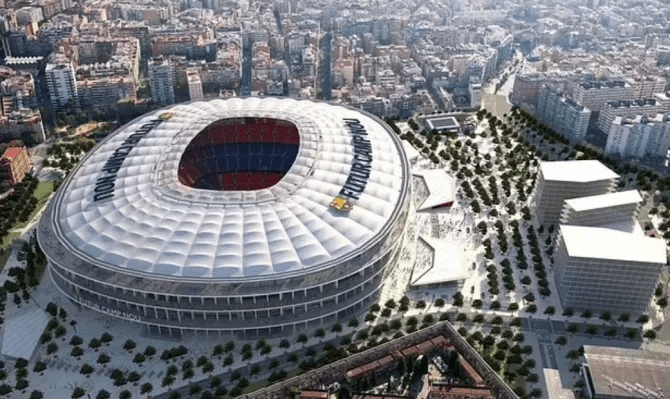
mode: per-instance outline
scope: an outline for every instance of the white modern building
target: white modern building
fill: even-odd
[[[314,328],[362,313],[377,300],[378,290],[400,255],[410,202],[411,178],[409,164],[398,136],[375,116],[352,109],[318,102],[271,98],[233,98],[179,104],[147,114],[122,127],[99,144],[69,175],[47,207],[38,227],[38,240],[49,261],[49,272],[57,288],[70,300],[104,314],[142,324],[148,331],[181,335],[189,330],[232,334],[236,336],[275,335]]]
[[[565,200],[565,204],[561,216],[561,224],[584,226],[590,226],[594,227],[608,225],[618,225],[624,228],[627,226],[633,231],[632,224],[637,223],[635,219],[642,202],[642,198],[637,190],[630,190],[626,191],[610,193],[599,195],[569,199]]]
[[[45,76],[52,108],[57,111],[64,108],[68,101],[72,101],[74,107],[79,107],[79,102],[77,86],[74,67],[70,61],[64,60],[55,60],[55,62],[50,62],[46,65],[45,72]]]
[[[644,115],[639,115],[633,119],[629,119],[616,117],[610,127],[605,148],[605,154],[610,155],[617,155],[625,158],[629,157],[639,159],[648,156],[653,156],[664,157],[670,147],[670,115],[663,115],[659,114],[653,117],[649,117]]]
[[[597,312],[610,311],[620,313],[641,314],[645,312],[658,282],[661,271],[667,260],[665,240],[645,236],[642,232],[632,233],[610,228],[561,225],[556,247],[555,280],[562,306],[578,311],[589,310]]]
[[[576,198],[609,193],[614,190],[619,176],[597,160],[580,160],[578,161],[563,161],[541,162],[538,183],[536,205],[537,216],[541,223],[548,224],[555,224],[559,222],[565,199]]]
[[[164,105],[173,104],[175,101],[174,87],[175,83],[175,71],[169,59],[160,57],[155,59],[150,60],[148,64],[149,74],[149,82],[153,103]]]

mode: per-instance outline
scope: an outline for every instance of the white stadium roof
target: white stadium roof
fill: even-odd
[[[540,169],[545,180],[549,181],[584,182],[588,182],[615,179],[620,176],[614,172],[597,160],[578,160],[576,161],[546,161],[540,163]]]
[[[560,230],[569,256],[583,258],[603,259],[662,264],[666,264],[666,246],[664,240],[607,228],[566,225],[560,225]]]
[[[298,272],[337,260],[368,247],[395,216],[403,198],[407,169],[399,139],[373,118],[357,111],[324,103],[286,99],[233,98],[180,104],[145,115],[123,127],[93,150],[71,174],[62,190],[55,216],[59,233],[71,250],[93,262],[138,272],[177,277],[224,278],[272,277],[283,273]],[[252,191],[216,191],[192,188],[179,183],[177,169],[185,148],[201,130],[216,120],[236,117],[274,118],[291,122],[298,128],[300,143],[296,160],[280,182],[268,188]],[[369,178],[363,192],[349,213],[336,211],[329,205],[343,188],[352,168],[354,149],[352,134],[344,123],[345,118],[358,119],[365,129],[372,149]],[[115,176],[113,198],[102,201],[93,201],[98,179],[110,176],[102,173],[106,162],[131,134],[166,112],[174,113],[172,117],[155,126],[130,151]]]

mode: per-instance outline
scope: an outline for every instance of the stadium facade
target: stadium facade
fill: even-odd
[[[38,229],[38,240],[49,261],[49,272],[56,286],[72,301],[107,315],[143,324],[149,331],[172,335],[192,331],[273,335],[314,328],[361,313],[375,301],[381,284],[400,254],[410,198],[410,169],[399,138],[375,116],[352,109],[316,102],[285,99],[236,98],[179,104],[142,116],[116,131],[90,152],[65,180],[46,210]]]

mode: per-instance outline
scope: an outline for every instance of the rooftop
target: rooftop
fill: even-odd
[[[573,257],[603,259],[650,263],[665,264],[667,259],[665,242],[663,240],[601,227],[590,227],[567,225],[561,225],[560,230],[569,255]]]
[[[422,203],[418,205],[418,210],[423,210],[447,204],[454,201],[455,193],[455,182],[453,178],[442,169],[435,169],[429,170],[415,172],[414,175],[419,176],[423,179],[429,192],[428,196]]]
[[[12,160],[19,156],[19,155],[23,149],[23,147],[11,147],[6,149],[2,157],[8,159]]]
[[[571,199],[565,200],[565,203],[571,207],[574,211],[583,211],[617,206],[642,202],[642,198],[637,190],[628,190],[628,191],[609,193],[605,194]]]
[[[670,392],[670,379],[666,377],[670,366],[670,354],[645,350],[585,345],[584,348],[586,360],[595,392],[600,395],[606,395],[610,397],[625,397],[657,399],[663,396],[663,392]]]
[[[413,278],[412,285],[426,285],[457,281],[465,279],[466,275],[461,256],[461,247],[457,242],[440,240],[420,235],[420,239],[432,249],[434,254],[431,267],[422,274]]]
[[[576,161],[553,161],[540,163],[540,168],[545,180],[556,181],[561,181],[581,183],[596,181],[615,179],[620,176],[614,172],[597,160],[578,160]]]

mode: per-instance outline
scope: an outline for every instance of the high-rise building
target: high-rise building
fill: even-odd
[[[663,45],[659,45],[657,48],[657,65],[666,65],[670,64],[670,47]]]
[[[149,70],[150,86],[153,103],[164,105],[171,104],[175,102],[174,90],[175,78],[174,70],[169,60],[165,58],[160,57],[149,61]]]
[[[623,80],[631,86],[633,99],[644,99],[649,98],[658,93],[662,93],[665,91],[666,81],[665,79],[659,76],[647,76],[643,77],[640,76],[636,77],[630,77]]]
[[[187,76],[189,94],[190,100],[200,100],[204,99],[202,84],[199,74],[198,70],[190,70],[186,72]]]
[[[572,100],[564,96],[562,92],[551,86],[547,85],[541,89],[538,102],[537,112],[539,121],[548,125],[558,133],[575,142],[582,142],[586,137],[591,112],[589,109],[579,105]]]
[[[592,196],[569,199],[565,200],[561,218],[561,224],[569,225],[588,226],[594,227],[607,225],[610,226],[617,225],[623,228],[630,227],[631,223],[634,223],[640,206],[642,202],[642,198],[637,190],[629,190],[627,191],[610,193]]]
[[[635,100],[620,100],[607,103],[600,112],[598,119],[598,128],[605,133],[609,132],[612,123],[617,116],[628,118],[634,118],[638,115],[646,114],[652,116],[664,112],[664,105],[657,98],[645,98],[647,99]]]
[[[79,101],[74,67],[70,61],[63,59],[59,59],[52,62],[48,63],[45,69],[45,74],[51,105],[54,110],[62,110],[70,100],[73,107],[79,107]]]
[[[619,100],[630,100],[634,99],[634,91],[630,84],[622,80],[614,80],[612,81],[591,81],[581,82],[574,87],[573,94],[574,100],[580,105],[589,109],[593,112],[598,112],[609,102]]]
[[[639,115],[633,119],[629,119],[620,117],[616,117],[612,123],[608,132],[607,141],[604,152],[608,155],[617,155],[623,157],[642,158],[646,156],[659,156],[664,157],[667,151],[670,147],[670,115],[666,115],[658,114],[654,117],[649,117],[645,115]]]
[[[537,216],[541,223],[548,224],[554,224],[559,222],[565,199],[576,198],[609,193],[613,191],[619,176],[597,160],[581,160],[579,161],[565,161],[541,162],[538,184],[536,204]]]
[[[555,280],[562,306],[578,311],[589,310],[598,312],[611,311],[640,314],[645,312],[658,282],[661,271],[667,260],[665,240],[648,237],[642,232],[633,233],[610,228],[561,225],[556,245]]]

